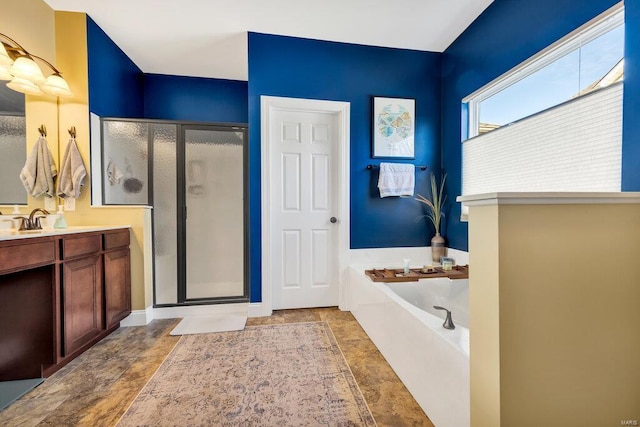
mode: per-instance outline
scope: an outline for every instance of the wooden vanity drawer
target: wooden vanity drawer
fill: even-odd
[[[130,242],[130,236],[129,229],[125,229],[112,232],[105,232],[104,237],[104,250],[111,250],[109,249],[124,247],[129,246]]]
[[[101,252],[101,234],[97,234],[83,235],[80,237],[65,237],[63,241],[62,259],[67,259],[90,254]]]
[[[53,240],[47,241],[42,241],[31,243],[25,243],[25,240],[15,240],[16,244],[3,245],[0,249],[0,273],[27,269],[34,266],[52,264],[55,260],[55,243]]]

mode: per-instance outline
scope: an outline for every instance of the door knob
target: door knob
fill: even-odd
[[[331,217],[330,220],[331,223],[335,223],[337,222],[337,218],[335,217]]]

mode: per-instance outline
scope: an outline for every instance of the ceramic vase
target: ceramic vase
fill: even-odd
[[[445,256],[445,241],[443,237],[437,232],[435,236],[431,240],[431,244],[432,258],[435,263],[440,263],[442,257]]]

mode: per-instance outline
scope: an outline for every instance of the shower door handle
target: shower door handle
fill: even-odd
[[[331,223],[335,223],[337,222],[337,218],[335,217],[331,217],[330,220]]]

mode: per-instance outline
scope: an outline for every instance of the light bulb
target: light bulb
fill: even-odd
[[[71,97],[72,93],[67,83],[61,75],[57,74],[51,74],[46,80],[40,87],[45,93],[56,96],[65,97]]]
[[[15,91],[31,95],[43,95],[43,91],[36,85],[32,82],[26,79],[18,77],[14,77],[8,84],[7,82],[7,87],[8,87]]]
[[[5,66],[0,65],[0,80],[9,80],[13,79],[13,75],[9,72],[8,68]]]
[[[14,62],[9,56],[7,52],[4,44],[0,42],[0,66],[10,67],[13,63]]]
[[[41,70],[34,60],[26,56],[21,56],[16,59],[13,64],[10,71],[14,76],[28,80],[39,85],[45,82],[45,78]]]

